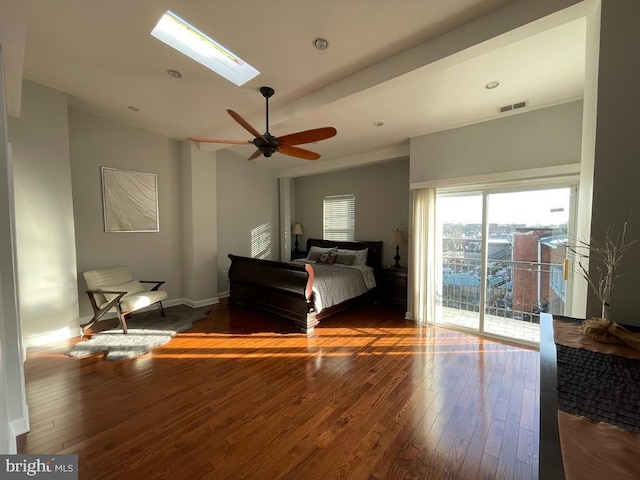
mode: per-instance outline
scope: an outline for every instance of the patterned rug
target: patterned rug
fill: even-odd
[[[100,332],[92,335],[90,339],[78,343],[73,346],[68,355],[75,358],[81,358],[97,354],[104,353],[105,360],[112,361],[126,360],[149,353],[152,348],[167,344],[177,333],[190,330],[194,322],[206,318],[209,311],[209,307],[192,308],[183,305],[164,309],[166,317],[161,317],[159,311],[146,312],[133,316],[127,321],[128,333],[124,334],[121,328],[117,328]]]

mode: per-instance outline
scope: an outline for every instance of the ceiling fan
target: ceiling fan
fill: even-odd
[[[209,143],[240,144],[253,144],[258,148],[247,160],[252,160],[262,155],[269,157],[276,152],[295,157],[310,160],[316,160],[320,158],[320,154],[294,146],[297,145],[319,141],[335,136],[338,131],[333,127],[326,127],[302,131],[278,137],[272,135],[269,131],[269,99],[275,92],[271,87],[263,86],[260,91],[266,100],[266,132],[262,135],[237,113],[229,108],[227,112],[234,120],[255,137],[253,140],[244,141],[236,140],[225,140],[195,137],[189,137],[190,141]]]

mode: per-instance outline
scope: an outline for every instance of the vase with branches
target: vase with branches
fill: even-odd
[[[572,245],[568,245],[567,249],[575,255],[577,271],[586,281],[601,303],[601,317],[586,319],[580,326],[581,332],[600,342],[619,344],[626,344],[640,351],[640,339],[634,335],[630,331],[611,319],[611,303],[613,291],[618,279],[626,275],[621,269],[624,256],[633,245],[637,243],[637,239],[627,240],[628,221],[625,221],[621,229],[615,229],[612,225],[606,228],[604,234],[604,240],[600,241],[592,238],[590,242],[578,240]]]

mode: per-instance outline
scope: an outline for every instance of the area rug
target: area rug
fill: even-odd
[[[125,360],[149,353],[152,348],[167,344],[178,333],[190,330],[194,322],[206,318],[209,311],[207,307],[197,308],[192,308],[184,306],[178,306],[165,309],[165,317],[161,317],[159,312],[146,312],[133,316],[127,321],[128,333],[124,334],[120,327],[96,333],[88,340],[74,344],[68,355],[75,358],[81,358],[104,352],[104,359],[110,361],[116,361]]]

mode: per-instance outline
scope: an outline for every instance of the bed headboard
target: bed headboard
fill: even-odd
[[[306,250],[309,251],[312,246],[327,248],[335,247],[343,249],[356,250],[360,250],[368,248],[367,264],[377,270],[382,267],[382,255],[383,241],[337,241],[309,238],[311,239],[307,239]]]

